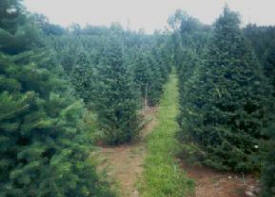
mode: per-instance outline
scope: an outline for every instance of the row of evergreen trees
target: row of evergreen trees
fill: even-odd
[[[92,133],[96,131],[86,121],[91,113],[96,114],[98,127],[108,144],[119,144],[128,142],[138,135],[142,121],[138,111],[144,107],[144,103],[153,106],[158,104],[163,84],[167,80],[170,69],[171,54],[168,48],[169,40],[167,35],[158,33],[150,35],[122,30],[121,25],[114,24],[110,28],[89,26],[81,28],[77,25],[65,29],[57,25],[50,24],[44,16],[29,13],[23,8],[21,0],[0,0],[0,7],[0,155],[0,196],[57,196],[61,197],[78,196],[116,196],[111,191],[104,177],[96,173],[95,167],[90,161],[90,155],[93,145]]]
[[[249,172],[262,169],[264,188],[264,196],[272,196],[274,191],[274,170],[274,147],[273,136],[274,130],[271,126],[273,121],[274,91],[274,55],[271,46],[266,48],[265,57],[261,57],[262,52],[256,55],[254,45],[261,47],[265,44],[255,34],[251,33],[248,26],[244,31],[240,27],[239,15],[231,11],[226,7],[222,15],[218,18],[213,26],[206,26],[201,24],[193,18],[179,12],[171,18],[172,24],[178,23],[174,33],[174,46],[174,56],[180,79],[180,113],[178,121],[181,128],[179,135],[183,145],[183,153],[191,159],[198,160],[207,165],[222,170],[228,170],[242,172]],[[259,56],[263,59],[258,60]]]
[[[61,35],[55,35],[47,36],[47,43],[48,47],[56,51],[56,58],[66,73],[68,79],[76,91],[76,96],[83,99],[87,108],[96,113],[98,125],[104,135],[104,140],[110,144],[120,144],[130,141],[138,135],[141,125],[141,118],[138,111],[146,105],[153,106],[158,104],[162,91],[162,87],[166,80],[171,69],[171,53],[168,48],[169,42],[167,35],[158,33],[150,35],[123,30],[121,26],[117,24],[113,24],[110,28],[105,28],[90,26],[83,28],[74,25],[70,30]]]

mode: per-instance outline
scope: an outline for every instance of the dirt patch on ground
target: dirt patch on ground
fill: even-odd
[[[251,175],[242,175],[231,173],[220,172],[204,166],[195,166],[188,164],[182,163],[183,168],[189,177],[195,180],[196,184],[195,192],[194,197],[246,197],[245,192],[250,185],[255,185],[256,181],[255,177]]]
[[[98,153],[99,157],[104,162],[99,166],[99,170],[105,169],[108,175],[113,179],[118,182],[120,188],[120,192],[122,197],[138,197],[139,195],[136,187],[136,183],[138,179],[142,173],[143,169],[143,164],[146,153],[146,145],[144,141],[145,137],[151,132],[157,123],[155,117],[156,112],[158,108],[151,108],[147,107],[145,110],[141,111],[141,114],[147,122],[142,130],[140,138],[131,144],[123,145],[116,147],[101,147]]]

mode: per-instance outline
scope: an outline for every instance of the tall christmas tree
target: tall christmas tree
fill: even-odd
[[[139,118],[137,113],[138,105],[136,91],[133,81],[133,77],[124,61],[124,55],[123,44],[121,40],[118,36],[113,35],[104,42],[104,49],[98,64],[97,67],[97,79],[94,101],[94,106],[98,116],[99,125],[101,126],[102,130],[106,135],[108,143],[113,144],[118,144],[131,141],[138,134],[139,128]]]
[[[204,163],[219,169],[241,171],[248,171],[259,168],[260,164],[260,158],[258,157],[263,150],[262,143],[266,138],[263,130],[269,119],[267,111],[270,99],[270,88],[263,75],[263,71],[250,47],[242,35],[239,25],[240,22],[237,14],[231,11],[226,7],[222,15],[218,19],[215,24],[214,34],[207,54],[206,61],[200,66],[200,70],[195,72],[196,75],[186,84],[186,88],[184,96],[185,103],[182,108],[182,112],[185,116],[181,122],[183,135],[187,134],[184,138],[191,138],[196,145],[200,148],[200,152]]]
[[[262,196],[265,197],[273,197],[275,194],[275,173],[274,175],[275,167],[275,149],[274,151],[275,143],[275,124],[273,123],[267,131],[268,131],[268,134],[271,138],[268,145],[269,149],[269,152],[266,154],[264,164],[262,170],[262,176],[261,181],[263,186],[262,187]]]

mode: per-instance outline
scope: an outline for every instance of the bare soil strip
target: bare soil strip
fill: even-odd
[[[255,178],[250,175],[243,175],[231,173],[221,172],[215,170],[204,166],[197,166],[185,164],[183,161],[182,166],[189,177],[195,180],[196,185],[194,197],[248,197],[245,193],[249,187],[255,185]]]

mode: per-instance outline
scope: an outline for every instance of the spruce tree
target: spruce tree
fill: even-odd
[[[184,117],[181,123],[182,133],[185,139],[191,139],[200,150],[199,155],[205,164],[223,170],[248,171],[259,169],[261,158],[258,157],[263,150],[262,142],[267,138],[263,131],[268,122],[269,116],[267,110],[270,104],[270,89],[263,75],[263,71],[250,47],[244,38],[239,27],[239,18],[237,14],[231,11],[226,7],[223,13],[216,22],[213,37],[207,53],[206,61],[201,62],[200,70],[196,72],[193,78],[187,82],[184,97],[185,103],[181,110]]]
[[[106,136],[107,142],[111,144],[119,144],[131,141],[134,137],[138,135],[139,127],[139,118],[137,112],[138,106],[136,90],[133,81],[132,75],[129,71],[128,65],[125,64],[124,57],[124,46],[122,41],[117,35],[113,35],[108,38],[104,44],[104,49],[97,66],[96,82],[94,100],[94,108],[97,112],[99,124]]]

